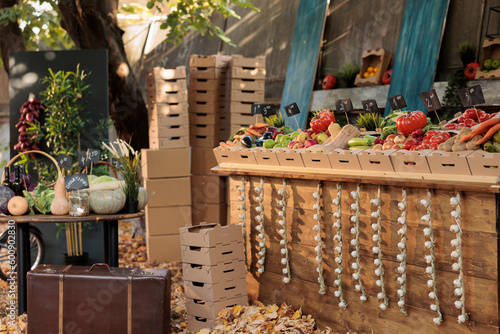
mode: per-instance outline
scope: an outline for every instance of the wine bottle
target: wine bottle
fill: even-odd
[[[5,166],[4,169],[4,179],[2,183],[2,185],[7,187],[10,188],[12,187],[12,184],[10,180],[10,170],[9,166]]]
[[[16,165],[15,168],[15,178],[13,182],[12,183],[12,188],[11,188],[14,192],[16,196],[23,196],[23,186],[22,182],[20,178],[20,171],[21,167],[18,165]]]

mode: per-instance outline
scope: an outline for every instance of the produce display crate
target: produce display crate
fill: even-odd
[[[271,151],[275,152],[276,155],[279,162],[280,166],[293,167],[305,167],[304,162],[301,155],[300,150],[293,150],[286,148],[274,148],[276,149],[271,149]]]
[[[263,90],[250,90],[246,89],[248,90],[231,90],[230,95],[230,99],[233,103],[234,101],[238,102],[246,102],[259,103],[263,103],[265,98]]]
[[[152,83],[148,82],[148,86],[147,88],[148,94],[153,94],[158,96],[164,93],[176,92],[183,91],[187,91],[188,89],[186,78],[173,81],[159,80]]]
[[[199,203],[203,203],[220,204],[226,202],[226,197],[225,178],[217,176],[209,175],[191,175],[191,190],[193,202]]]
[[[248,164],[253,165],[257,164],[253,150],[246,149],[241,147],[235,147],[227,149],[219,147],[213,149],[218,165],[225,164]]]
[[[427,154],[427,160],[432,174],[462,175],[471,175],[471,172],[467,158],[473,151],[454,152],[434,151]]]
[[[190,137],[190,142],[193,147],[208,148],[212,148],[218,146],[221,141],[226,140],[226,138],[220,136],[220,133],[215,133],[211,135],[206,135],[192,134]]]
[[[265,148],[256,147],[251,149],[254,155],[256,162],[258,165],[269,166],[279,166],[279,162],[275,152]]]
[[[265,120],[263,120],[263,116],[258,114],[254,115],[250,113],[245,113],[231,112],[229,116],[230,116],[230,123],[233,124],[248,124],[261,123]]]
[[[190,112],[192,113],[189,113],[189,123],[192,125],[200,124],[203,125],[220,125],[227,124],[228,122],[228,117],[221,115],[217,113],[193,112]]]
[[[216,134],[225,134],[227,133],[227,129],[223,126],[218,125],[202,124],[192,124],[190,127],[190,133],[195,136],[197,135],[208,136]]]
[[[255,79],[240,79],[232,78],[231,81],[230,89],[233,90],[243,90],[260,91],[264,91],[265,89],[265,80]]]
[[[487,59],[500,59],[500,38],[491,38],[484,40],[483,44],[482,55],[481,67],[477,70],[475,78],[477,80],[500,79],[500,69],[496,69],[492,71],[485,72],[484,65],[484,61]]]
[[[189,94],[189,102],[190,104],[198,102],[219,103],[219,104],[224,102],[226,98],[226,96],[225,91],[211,90],[195,89],[191,89],[190,87]]]
[[[390,155],[390,158],[395,171],[400,172],[417,173],[426,174],[431,173],[427,159],[427,155],[433,151],[431,150],[423,150],[415,151],[401,150],[397,150]]]
[[[332,168],[330,161],[327,155],[319,151],[317,151],[309,149],[305,149],[300,152],[305,167],[309,168],[313,168],[330,169]]]
[[[252,58],[247,58],[240,55],[233,55],[231,61],[231,78],[238,79],[265,79],[266,75],[265,62],[266,64],[266,56],[260,56]]]
[[[158,82],[175,82],[176,80],[185,79],[187,78],[187,71],[185,66],[179,66],[174,69],[168,69],[160,67],[155,67],[150,69],[146,72],[148,87],[154,85]]]
[[[374,49],[372,50],[368,50],[363,53],[362,60],[362,64],[360,72],[355,79],[355,85],[359,87],[368,86],[378,85],[382,84],[382,76],[388,68],[392,55],[387,51],[383,49]],[[379,67],[379,71],[374,75],[364,79],[363,75],[369,67]]]
[[[189,147],[189,134],[184,136],[170,137],[166,137],[158,138],[154,137],[149,139],[149,148],[151,149],[164,150],[162,149],[184,148]]]
[[[204,225],[180,228],[181,242],[183,246],[191,246],[212,248],[220,245],[241,242],[242,238],[242,230],[241,226],[232,225],[226,226],[221,226],[217,224],[208,224]],[[198,262],[189,262],[193,264]]]
[[[228,74],[228,69],[226,68],[210,67],[190,67],[190,78],[201,79],[215,79],[224,80],[226,79]]]
[[[229,280],[218,283],[211,283],[193,282],[185,279],[185,294],[186,298],[199,299],[209,301],[217,301],[240,296],[246,296],[247,290],[245,281],[237,278],[233,280]],[[244,281],[244,285],[240,283]]]
[[[150,139],[152,138],[157,139],[173,137],[182,137],[186,136],[188,137],[190,133],[189,129],[190,129],[188,125],[184,124],[171,124],[173,125],[153,126],[149,128],[149,135]]]
[[[189,120],[189,115],[186,109],[186,112],[182,114],[173,114],[154,116],[148,117],[148,124],[150,128],[153,127],[157,127],[175,125],[184,125],[188,126],[190,121]]]
[[[190,89],[199,90],[205,90],[214,91],[225,92],[227,89],[227,80],[210,79],[196,78],[190,78],[190,82],[189,87]]]
[[[393,172],[394,168],[391,160],[390,155],[396,151],[394,150],[380,150],[366,149],[361,151],[357,154],[359,161],[362,170],[375,171],[386,171]]]
[[[167,92],[161,91],[148,91],[147,94],[148,100],[148,104],[157,103],[188,103],[188,94],[187,90],[180,90],[178,91]]]
[[[500,155],[494,153],[490,153],[482,150],[478,150],[473,152],[466,157],[472,175],[483,176],[495,176],[500,177]]]
[[[241,242],[214,246],[210,248],[198,247],[181,245],[182,261],[188,263],[207,265],[213,266],[221,262],[228,262],[240,260],[244,258],[243,243]]]
[[[199,55],[195,54],[190,56],[189,61],[190,70],[192,68],[196,68],[200,67],[205,68],[212,67],[219,68],[223,68],[228,66],[231,60],[231,56],[219,55]]]
[[[339,149],[335,149],[325,154],[329,157],[328,158],[333,169],[344,170],[361,170],[361,166],[357,154],[362,150],[358,150],[352,151]]]
[[[248,298],[245,296],[241,296],[241,297],[223,300],[221,301],[213,302],[197,299],[186,298],[186,309],[189,314],[193,316],[210,319],[215,319],[218,313],[225,308],[230,308],[236,305],[248,305]]]
[[[222,106],[218,101],[206,102],[208,101],[192,101],[189,105],[189,112],[192,113],[204,113],[217,114],[220,116],[224,116],[225,112],[225,108],[223,104]]]

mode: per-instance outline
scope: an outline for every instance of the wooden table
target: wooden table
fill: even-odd
[[[280,304],[285,302],[314,316],[318,325],[323,328],[327,326],[338,332],[354,331],[368,333],[499,333],[500,323],[500,273],[500,239],[498,233],[500,226],[500,203],[499,184],[496,177],[319,169],[255,165],[223,164],[212,169],[215,174],[228,177],[229,223],[236,224],[246,220],[247,263],[250,269],[247,275],[248,292],[251,297],[267,304]],[[450,243],[457,235],[449,229],[455,222],[451,214],[454,209],[451,199],[460,194],[465,311],[470,314],[470,319],[460,325],[457,320],[462,311],[456,308],[455,281],[460,275],[452,266],[456,261],[451,254],[456,248]],[[437,291],[443,321],[439,327],[432,322],[437,313],[429,308],[433,301],[429,296],[426,256],[430,250],[423,244],[430,239],[423,230],[430,224],[422,219],[428,212],[422,201],[429,197],[431,201],[431,214],[435,245],[435,272]],[[377,239],[381,241],[385,288],[389,302],[386,310],[381,310],[378,295],[382,290],[377,284],[377,256],[372,250],[377,244],[372,237],[377,233],[371,226],[378,221],[371,214],[378,209],[370,201],[376,197],[381,192],[381,229]],[[402,211],[399,205],[406,197],[406,268],[407,282],[404,308],[409,316],[403,314],[398,305],[400,284],[398,280],[399,250]],[[312,194],[321,188],[321,217],[322,263],[326,294],[319,294],[317,265],[318,243],[315,217],[317,200]],[[356,214],[359,207],[359,256],[362,269],[360,276],[368,298],[364,302],[360,300],[361,293],[357,289],[358,282],[353,276],[355,259],[351,254],[357,247],[350,243],[357,238],[351,232],[356,223],[351,220]],[[283,227],[279,223],[283,207],[281,191],[285,179],[287,183],[285,208],[287,246],[291,276],[289,284],[283,283]],[[259,274],[262,231],[257,220],[259,203],[263,200],[266,242],[265,271]],[[337,259],[341,259],[343,270],[341,283],[347,308],[340,307],[335,282],[338,278]],[[341,248],[334,238],[340,231],[335,225],[339,219],[341,228]],[[355,206],[356,200],[351,194],[359,189],[359,205]],[[340,220],[338,216],[339,205],[335,204],[340,189]],[[262,181],[263,194],[258,190]]]
[[[91,214],[88,216],[77,217],[65,216],[45,215],[5,216],[0,217],[0,223],[7,223],[10,221],[14,221],[16,225],[17,251],[17,269],[18,291],[18,314],[21,315],[27,311],[27,273],[30,269],[31,265],[29,235],[29,224],[48,223],[67,223],[90,222],[105,222],[103,230],[104,253],[106,263],[113,267],[118,267],[118,220],[130,219],[140,217],[144,215],[143,211],[131,214],[121,214],[105,215]]]

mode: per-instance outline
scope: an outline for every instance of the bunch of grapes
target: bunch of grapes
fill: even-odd
[[[19,122],[15,125],[19,132],[18,143],[14,147],[14,149],[20,152],[23,152],[31,150],[40,150],[40,145],[39,135],[37,132],[29,131],[29,129],[32,125],[36,125],[39,121],[38,119],[40,116],[42,111],[45,109],[40,100],[37,100],[33,94],[30,94],[28,101],[24,102],[20,109],[21,115]]]

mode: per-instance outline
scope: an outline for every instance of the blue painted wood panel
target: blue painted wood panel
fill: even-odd
[[[301,112],[300,114],[295,116],[301,128],[304,129],[306,121],[310,99],[314,83],[318,54],[324,26],[327,4],[327,0],[301,0],[299,6],[298,12],[287,70],[281,103],[281,111],[283,115],[286,115],[282,107],[296,102]],[[298,123],[291,117],[286,119],[286,124],[296,129]]]
[[[449,4],[449,0],[407,0],[393,70],[393,76],[391,80],[388,97],[403,93],[407,106],[406,110],[419,110],[426,111],[425,107],[419,96],[419,93],[430,90],[434,79],[437,62]],[[385,110],[385,116],[391,111],[388,101]]]

